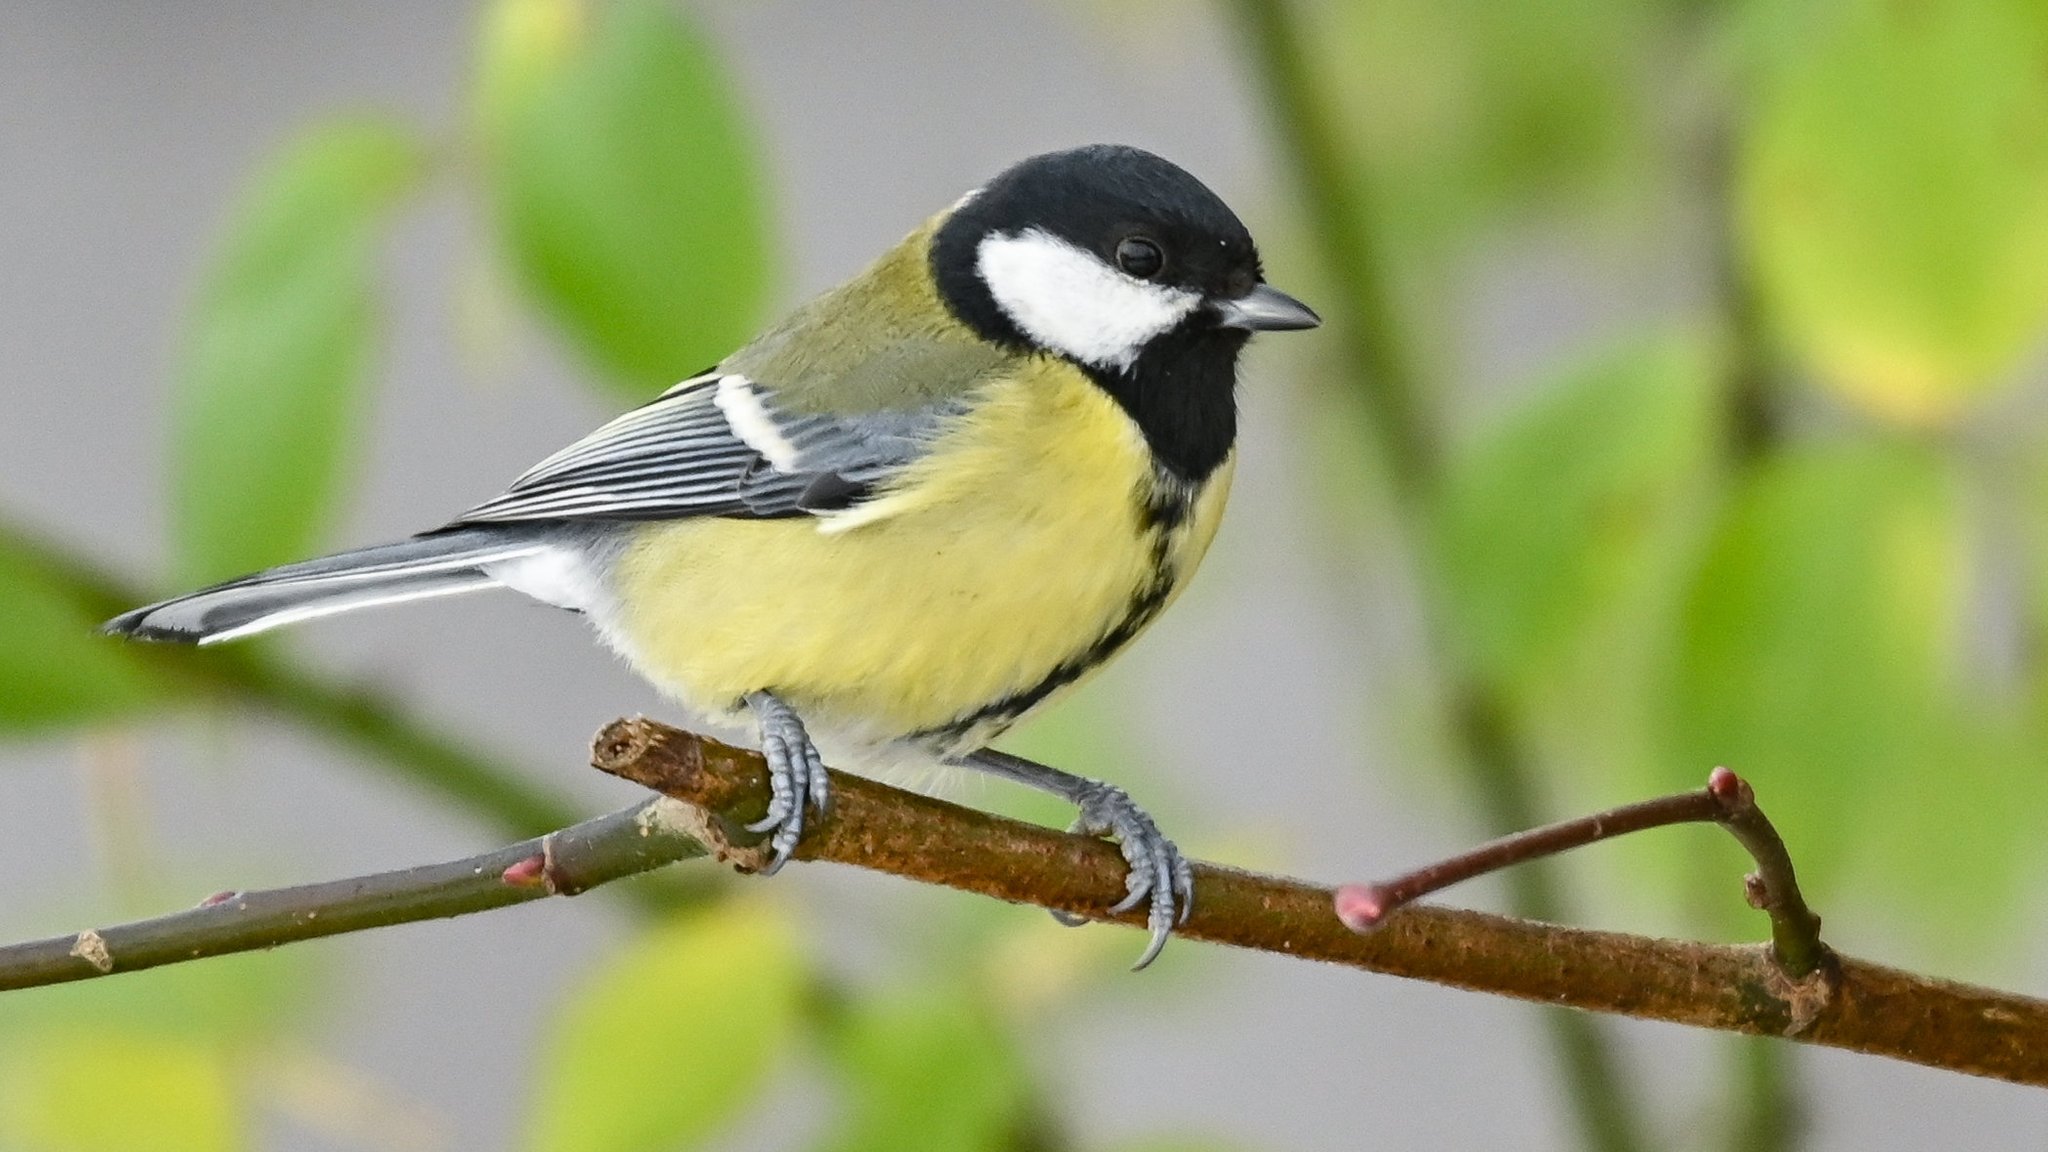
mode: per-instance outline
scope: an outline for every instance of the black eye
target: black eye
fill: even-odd
[[[1145,238],[1133,236],[1124,238],[1119,244],[1115,254],[1118,267],[1131,276],[1141,279],[1149,279],[1158,273],[1163,265],[1163,255],[1157,244]]]

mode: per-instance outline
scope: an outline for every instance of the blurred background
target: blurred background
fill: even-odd
[[[633,790],[583,769],[589,734],[614,716],[664,707],[566,616],[495,595],[333,621],[204,658],[112,646],[89,633],[113,609],[246,569],[433,526],[617,410],[716,359],[789,304],[848,275],[960,192],[1031,152],[1105,139],[1153,148],[1208,180],[1260,236],[1271,279],[1320,308],[1326,328],[1252,350],[1238,491],[1215,553],[1187,596],[1109,673],[1008,746],[1130,787],[1194,855],[1333,881],[1379,878],[1504,829],[1697,784],[1716,762],[1741,770],[1785,833],[1837,948],[1945,975],[2043,991],[2048,464],[2048,9],[2033,0],[1354,0],[1347,2],[651,0],[138,4],[0,0],[0,870],[0,934],[19,939],[186,906],[210,891],[318,880],[460,856],[633,801]],[[811,865],[745,883],[698,865],[568,900],[0,998],[0,1150],[305,1150],[1004,1149],[1179,1152],[1280,1149],[2040,1149],[2048,1101],[2028,1090],[1879,1061],[1600,1019],[1184,942],[1133,977],[1134,932],[1059,929],[1040,913]],[[1765,927],[1740,901],[1743,856],[1712,829],[1674,829],[1452,894],[1458,902],[1621,929],[1754,941]],[[1059,808],[971,781],[955,797],[1063,824]]]

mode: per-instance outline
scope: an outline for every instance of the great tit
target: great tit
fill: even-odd
[[[1122,790],[986,748],[1006,728],[1075,686],[1140,633],[1184,586],[1215,534],[1233,473],[1238,355],[1253,332],[1317,326],[1312,310],[1265,283],[1252,236],[1218,196],[1181,168],[1137,148],[1100,145],[1030,157],[958,200],[848,282],[817,297],[731,356],[537,464],[500,495],[415,538],[279,567],[121,615],[104,630],[141,639],[213,643],[350,610],[503,586],[587,616],[609,647],[700,718],[727,725],[751,718],[770,770],[773,804],[755,830],[768,832],[773,872],[827,800],[826,758],[857,768],[917,756],[980,769],[1059,795],[1079,808],[1076,830],[1116,838],[1132,868],[1118,913],[1149,899],[1148,964],[1191,905],[1191,873],[1176,847]]]

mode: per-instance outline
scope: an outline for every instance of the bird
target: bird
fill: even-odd
[[[496,496],[410,539],[287,564],[124,613],[101,630],[142,640],[213,644],[347,611],[501,587],[585,615],[605,644],[697,719],[754,731],[769,772],[765,873],[779,869],[830,797],[825,760],[851,767],[914,759],[980,770],[1055,794],[1077,808],[1073,831],[1115,839],[1130,868],[1118,914],[1146,905],[1150,937],[1136,967],[1149,965],[1193,905],[1192,871],[1177,847],[1123,789],[989,748],[1006,729],[1076,687],[1147,628],[1185,585],[1215,536],[1235,468],[1239,355],[1253,333],[1317,327],[1315,311],[1267,283],[1251,233],[1221,198],[1183,168],[1138,147],[1099,144],[1030,156],[958,199],[849,280],[803,304],[728,357],[537,463]]]

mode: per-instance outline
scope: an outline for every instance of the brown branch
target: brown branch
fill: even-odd
[[[1332,889],[1197,863],[1195,905],[1180,935],[1551,1004],[1745,1034],[1781,1037],[2048,1088],[2048,1001],[1916,975],[1843,956],[1800,981],[1789,980],[1765,947],[1712,945],[1557,926],[1463,910],[1411,905],[1368,935],[1353,933],[1332,913]],[[843,863],[1008,900],[1142,927],[1141,911],[1110,918],[1102,911],[1124,894],[1125,863],[1114,845],[997,817],[834,772],[833,808],[798,845],[795,858]],[[744,865],[756,840],[743,827],[765,811],[769,792],[758,756],[649,721],[618,721],[600,735],[594,756],[598,768],[660,791],[697,809],[714,851]]]
[[[1352,933],[1333,913],[1332,889],[1198,863],[1196,904],[1180,935],[1557,1005],[1842,1048],[2048,1088],[2048,1001],[1939,980],[1838,956],[1800,981],[1788,977],[1765,947],[1710,945],[1564,927],[1464,910],[1411,905],[1392,914],[1370,935]],[[597,767],[683,801],[654,800],[511,847],[445,864],[267,892],[222,893],[194,910],[0,948],[0,990],[79,980],[381,926],[461,914],[577,892],[708,850],[744,867],[759,858],[744,825],[765,810],[769,791],[759,756],[644,719],[608,726],[593,752]],[[797,847],[797,859],[841,862],[1003,899],[1141,927],[1141,912],[1111,918],[1102,911],[1124,894],[1125,863],[1114,845],[997,817],[834,772],[834,806]]]
[[[1338,888],[1334,903],[1339,917],[1356,932],[1372,931],[1395,909],[1465,880],[1624,835],[1678,824],[1712,822],[1726,827],[1757,864],[1758,870],[1745,878],[1745,893],[1752,906],[1767,912],[1772,924],[1773,956],[1789,978],[1800,981],[1826,964],[1829,954],[1820,937],[1820,918],[1804,903],[1786,845],[1757,804],[1750,785],[1724,766],[1715,768],[1705,788],[1645,801],[1503,837],[1383,883]]]

